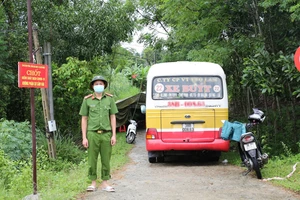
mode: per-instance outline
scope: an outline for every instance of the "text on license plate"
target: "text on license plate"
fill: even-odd
[[[246,151],[254,149],[257,149],[256,143],[254,142],[250,142],[252,143],[244,144],[244,147]]]
[[[193,132],[194,130],[194,124],[182,124],[182,132]]]

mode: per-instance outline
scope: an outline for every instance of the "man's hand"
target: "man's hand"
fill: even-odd
[[[88,148],[88,141],[85,137],[82,141],[82,145],[86,148]]]
[[[114,134],[111,138],[111,144],[113,147],[116,143],[116,136]]]

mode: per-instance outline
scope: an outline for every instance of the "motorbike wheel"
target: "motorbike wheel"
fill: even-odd
[[[131,132],[130,132],[126,138],[126,142],[129,144],[132,144],[134,142],[135,138],[135,134]]]
[[[250,157],[251,160],[253,164],[253,169],[255,170],[257,178],[260,179],[262,179],[262,176],[259,165],[258,166],[258,162],[256,158]]]

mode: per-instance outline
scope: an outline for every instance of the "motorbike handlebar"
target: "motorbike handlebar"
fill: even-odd
[[[259,124],[258,122],[249,122],[251,123],[246,123],[245,127],[247,128],[245,129],[251,128]]]

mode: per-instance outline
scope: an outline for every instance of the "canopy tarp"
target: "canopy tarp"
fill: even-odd
[[[116,114],[117,126],[118,127],[127,124],[129,119],[133,119],[137,121],[139,120],[140,109],[140,105],[145,105],[146,99],[146,95],[144,91],[133,96],[120,100],[117,101],[116,104],[119,112]],[[143,116],[144,119],[144,113],[142,116]]]

